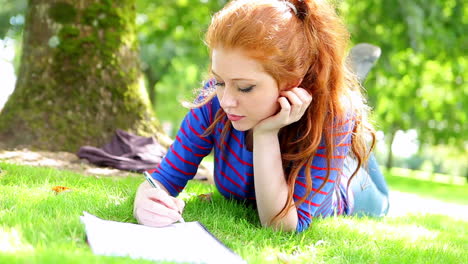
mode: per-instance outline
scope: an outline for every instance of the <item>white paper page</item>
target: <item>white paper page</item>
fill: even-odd
[[[93,252],[98,255],[119,256],[129,256],[133,258],[142,258],[152,260],[181,262],[196,263],[246,263],[237,255],[232,252],[219,242],[197,222],[177,223],[166,227],[160,228],[149,227],[135,224],[103,220],[86,212],[83,212],[84,216],[80,217],[85,226],[88,242]]]

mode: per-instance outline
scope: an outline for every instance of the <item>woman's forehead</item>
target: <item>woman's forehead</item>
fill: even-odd
[[[226,79],[250,79],[254,80],[257,79],[263,75],[267,75],[262,66],[258,61],[247,56],[246,53],[240,50],[226,49],[213,49],[212,54],[212,59],[211,70],[214,74]]]

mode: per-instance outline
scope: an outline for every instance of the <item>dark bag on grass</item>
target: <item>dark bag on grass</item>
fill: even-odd
[[[157,167],[166,153],[166,150],[154,138],[150,137],[149,138],[135,135],[121,130],[117,130],[112,139],[112,140],[101,148],[86,146],[80,148],[77,154],[78,158],[86,159],[91,163],[96,165],[116,168],[121,170],[134,171],[140,172],[146,170],[153,169]]]

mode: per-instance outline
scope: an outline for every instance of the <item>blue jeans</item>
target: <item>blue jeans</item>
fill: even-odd
[[[380,170],[373,154],[372,153],[368,160],[367,166],[362,166],[351,182],[350,189],[353,193],[354,197],[354,206],[353,215],[362,216],[382,217],[388,213],[389,207],[389,191],[385,179]],[[357,161],[350,157],[346,157],[344,165],[344,175],[351,175],[354,171],[357,165]]]

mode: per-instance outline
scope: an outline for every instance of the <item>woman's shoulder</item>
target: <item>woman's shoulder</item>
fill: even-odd
[[[191,103],[185,106],[191,109],[188,114],[190,115],[190,112],[198,122],[203,122],[204,124],[209,126],[215,119],[216,114],[221,107],[215,91],[216,85],[215,87],[216,81],[213,79],[209,79],[203,83],[202,87],[196,93],[197,95],[195,100]]]
[[[210,105],[218,106],[219,108],[219,103],[217,98],[216,97],[216,80],[212,78],[202,82],[202,84],[200,88],[194,90],[195,98],[192,102],[185,102],[183,106],[194,109],[203,107],[203,106],[207,105],[212,106]]]
[[[368,107],[365,103],[363,98],[360,92],[352,90],[350,90],[346,93],[345,93],[340,97],[341,113],[339,116],[335,116],[334,124],[334,128],[348,130],[353,128],[355,124],[356,120],[360,119],[365,112],[368,111]]]
[[[210,98],[206,98],[200,105],[194,108],[195,109],[199,108],[203,111],[208,111],[211,113],[208,115],[212,116],[216,115],[216,112],[221,108],[220,105],[219,101],[216,95],[215,95]]]
[[[194,99],[194,104],[199,106],[200,107],[201,107],[208,104],[208,105],[219,108],[220,106],[219,101],[216,95],[216,79],[215,81],[214,77],[203,82],[202,88],[196,92],[197,96],[195,100]]]

